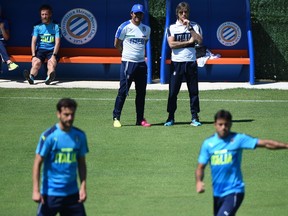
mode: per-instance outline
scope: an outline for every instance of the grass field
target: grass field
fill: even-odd
[[[88,216],[207,216],[212,215],[212,195],[209,167],[206,171],[205,181],[206,185],[206,193],[200,195],[195,192],[194,172],[197,162],[197,156],[203,140],[214,132],[213,121],[213,116],[215,112],[222,108],[230,110],[234,118],[232,130],[246,133],[262,138],[271,138],[288,142],[288,91],[280,90],[265,90],[243,89],[204,91],[200,92],[201,111],[200,116],[203,126],[195,128],[189,125],[190,120],[188,94],[186,91],[179,94],[178,109],[176,113],[176,125],[164,128],[163,124],[167,117],[166,109],[167,97],[167,91],[147,91],[145,117],[154,125],[150,128],[135,127],[134,89],[130,91],[130,95],[125,104],[121,120],[123,128],[112,128],[112,111],[117,90],[73,89],[0,89],[0,141],[1,145],[0,158],[0,215],[7,216],[26,216],[35,215],[37,206],[32,200],[32,182],[31,171],[37,143],[41,132],[57,122],[55,105],[61,97],[72,97],[78,101],[78,108],[74,125],[84,130],[88,138],[90,151],[87,156],[88,174],[88,199],[85,204]],[[288,209],[288,151],[271,151],[263,149],[259,149],[255,151],[245,151],[243,155],[243,172],[246,185],[246,196],[237,216],[282,216],[287,215]]]

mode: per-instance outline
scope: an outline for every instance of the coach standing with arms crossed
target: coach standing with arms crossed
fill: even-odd
[[[192,117],[191,126],[201,126],[201,123],[199,122],[198,113],[200,112],[198,82],[198,70],[197,66],[195,44],[202,44],[201,27],[194,22],[189,20],[190,7],[187,2],[182,2],[177,5],[176,10],[176,15],[177,19],[176,23],[171,25],[167,30],[168,40],[169,47],[172,49],[171,60],[171,70],[169,86],[169,94],[167,107],[168,117],[164,126],[173,126],[175,121],[174,114],[177,108],[177,96],[179,92],[184,76],[185,76],[189,93],[190,101],[190,109]]]
[[[141,22],[144,16],[144,9],[143,5],[139,4],[135,4],[132,8],[130,13],[131,15],[131,19],[121,24],[118,28],[116,32],[115,38],[114,45],[119,51],[122,55],[122,62],[120,70],[120,87],[117,95],[113,112],[113,127],[121,127],[120,118],[123,106],[133,80],[134,80],[135,84],[136,96],[135,102],[136,108],[136,125],[147,127],[152,126],[144,119],[144,112],[146,91],[147,81],[147,66],[145,60],[145,50],[146,44],[150,37],[151,30],[149,26],[145,25]]]

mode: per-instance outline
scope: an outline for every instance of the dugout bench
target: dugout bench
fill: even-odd
[[[53,14],[52,18],[61,25],[62,38],[59,52],[60,60],[56,70],[56,79],[89,80],[119,80],[119,73],[121,61],[121,57],[119,51],[114,48],[114,41],[115,33],[119,25],[125,21],[131,19],[130,12],[133,5],[139,3],[144,5],[145,13],[143,23],[149,25],[149,13],[148,0],[106,0],[100,1],[82,0],[80,1],[72,0],[67,3],[67,1],[47,0],[25,0],[21,7],[15,8],[14,5],[19,3],[17,0],[3,0],[3,10],[9,20],[11,33],[11,37],[8,42],[7,47],[8,53],[13,61],[20,65],[19,69],[1,74],[1,78],[8,78],[23,79],[23,69],[31,69],[31,35],[34,23],[40,20],[39,9],[42,4],[48,4],[52,6],[53,10]],[[147,63],[148,70],[147,75],[147,82],[152,83],[151,45],[149,40],[146,47]],[[37,79],[45,79],[46,75],[41,67]],[[7,68],[3,67],[4,71]]]

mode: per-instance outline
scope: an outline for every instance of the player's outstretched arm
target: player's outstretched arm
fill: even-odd
[[[195,172],[196,184],[196,192],[199,193],[204,193],[205,191],[203,179],[204,179],[204,175],[205,165],[199,163]]]
[[[269,140],[259,139],[257,145],[257,147],[264,147],[268,149],[274,150],[281,149],[288,149],[288,144],[273,140]]]

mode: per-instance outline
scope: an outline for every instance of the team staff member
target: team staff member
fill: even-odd
[[[147,66],[145,60],[145,50],[146,44],[150,37],[150,33],[151,31],[150,27],[142,23],[144,15],[144,9],[143,5],[139,4],[135,4],[132,8],[130,13],[131,19],[121,24],[118,28],[116,32],[115,38],[114,45],[119,51],[122,55],[122,62],[120,70],[120,87],[117,95],[113,112],[113,127],[121,127],[120,118],[124,103],[133,80],[134,80],[135,84],[136,96],[135,100],[136,110],[136,125],[140,125],[144,127],[149,127],[151,126],[144,117],[145,98],[146,94],[147,78]]]
[[[168,43],[172,51],[171,56],[171,68],[169,86],[169,92],[167,108],[167,112],[169,113],[168,118],[163,126],[170,126],[174,125],[175,119],[174,115],[177,108],[177,98],[182,82],[184,76],[186,79],[190,100],[190,110],[192,117],[191,126],[201,126],[198,115],[200,111],[199,99],[198,80],[198,70],[197,66],[195,44],[202,44],[202,39],[201,30],[200,26],[193,22],[188,19],[189,17],[190,9],[189,4],[185,2],[182,2],[177,5],[176,10],[176,14],[177,20],[175,24],[173,24],[167,29]]]
[[[244,183],[242,178],[241,167],[242,153],[243,149],[254,149],[257,147],[264,147],[268,149],[288,149],[288,144],[272,140],[264,140],[252,137],[244,134],[232,132],[230,131],[232,124],[232,116],[230,112],[225,110],[219,110],[214,117],[214,124],[216,131],[216,133],[205,140],[201,148],[198,160],[198,166],[196,170],[196,191],[201,194],[205,191],[203,182],[204,176],[204,170],[208,162],[211,168],[214,202],[214,216],[234,216],[241,204],[244,198]]]
[[[6,63],[8,67],[8,71],[11,71],[17,69],[19,66],[15,63],[11,61],[8,53],[7,52],[5,45],[6,41],[10,38],[10,30],[8,20],[3,16],[2,7],[0,4],[0,73],[2,73],[2,69],[1,64],[2,66],[2,60]]]
[[[40,11],[41,21],[35,25],[33,29],[31,45],[32,59],[32,67],[29,73],[28,69],[24,71],[24,76],[26,80],[28,80],[29,84],[34,84],[34,80],[37,75],[39,70],[47,58],[47,77],[44,84],[49,85],[55,78],[56,74],[55,69],[59,60],[58,53],[60,46],[60,29],[59,25],[52,20],[52,10],[51,6],[47,5],[42,5],[39,10]]]
[[[33,173],[33,193],[32,198],[35,202],[39,202],[39,205],[37,213],[38,216],[55,216],[56,214],[74,216],[72,215],[82,216],[86,215],[83,203],[87,199],[86,186],[86,163],[85,156],[88,152],[88,147],[85,133],[81,130],[73,126],[73,123],[77,106],[77,102],[69,98],[62,98],[57,104],[57,115],[59,122],[41,134],[39,142],[36,151],[36,155],[34,160]],[[42,177],[41,192],[40,191],[40,170],[43,163]],[[77,169],[79,174],[80,184],[80,190],[78,189],[77,180]]]

